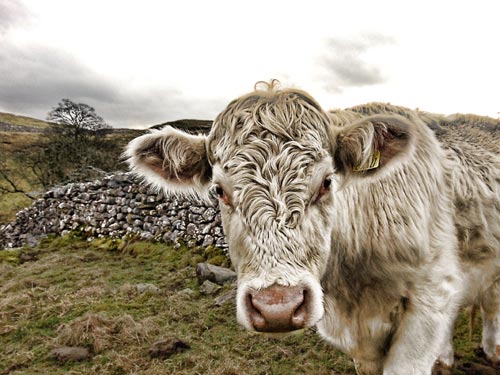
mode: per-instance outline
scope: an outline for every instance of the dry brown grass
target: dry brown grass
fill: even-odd
[[[147,318],[137,322],[133,317],[127,314],[111,318],[107,317],[102,314],[97,314],[89,312],[69,323],[60,325],[57,330],[58,335],[54,341],[59,345],[88,347],[92,352],[97,354],[109,349],[113,349],[121,346],[134,344],[139,345],[145,343],[152,337],[159,334],[159,325],[151,318]]]

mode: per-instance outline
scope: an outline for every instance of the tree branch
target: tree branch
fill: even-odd
[[[34,198],[32,197],[27,193],[23,190],[19,188],[9,176],[2,170],[0,170],[0,176],[10,185],[11,189],[1,186],[0,185],[0,190],[3,194],[7,194],[11,193],[12,194],[16,193],[20,193],[33,200]]]

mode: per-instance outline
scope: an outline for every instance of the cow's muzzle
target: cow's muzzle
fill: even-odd
[[[246,297],[246,307],[249,315],[249,319],[252,326],[256,331],[267,332],[288,332],[301,329],[306,327],[309,321],[310,309],[310,293],[307,288],[300,286],[287,286],[273,285],[264,289],[250,291]]]

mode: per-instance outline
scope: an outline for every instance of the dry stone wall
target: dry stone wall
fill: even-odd
[[[50,234],[63,235],[71,231],[80,230],[92,237],[106,236],[119,238],[129,235],[137,235],[145,239],[153,239],[175,244],[186,243],[189,247],[214,245],[221,248],[227,248],[216,198],[207,200],[182,198],[175,196],[166,196],[161,192],[156,192],[143,183],[131,173],[117,173],[92,182],[82,183],[73,183],[51,189],[29,207],[17,213],[15,221],[0,227],[0,249],[18,247],[26,245],[34,246],[42,238]]]

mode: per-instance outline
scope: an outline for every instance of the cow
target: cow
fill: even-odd
[[[290,332],[314,326],[323,338],[353,358],[357,373],[361,375],[429,375],[436,362],[448,367],[453,365],[453,325],[460,307],[472,304],[480,306],[483,320],[482,348],[491,361],[500,361],[500,123],[490,118],[468,115],[446,116],[380,103],[327,112],[306,92],[296,89],[281,89],[273,82],[257,85],[253,92],[233,100],[216,118],[208,135],[193,135],[168,127],[136,138],[127,146],[126,155],[132,169],[156,187],[177,194],[215,194],[218,198],[224,231],[228,241],[230,258],[238,274],[237,321],[249,330],[263,332]]]

